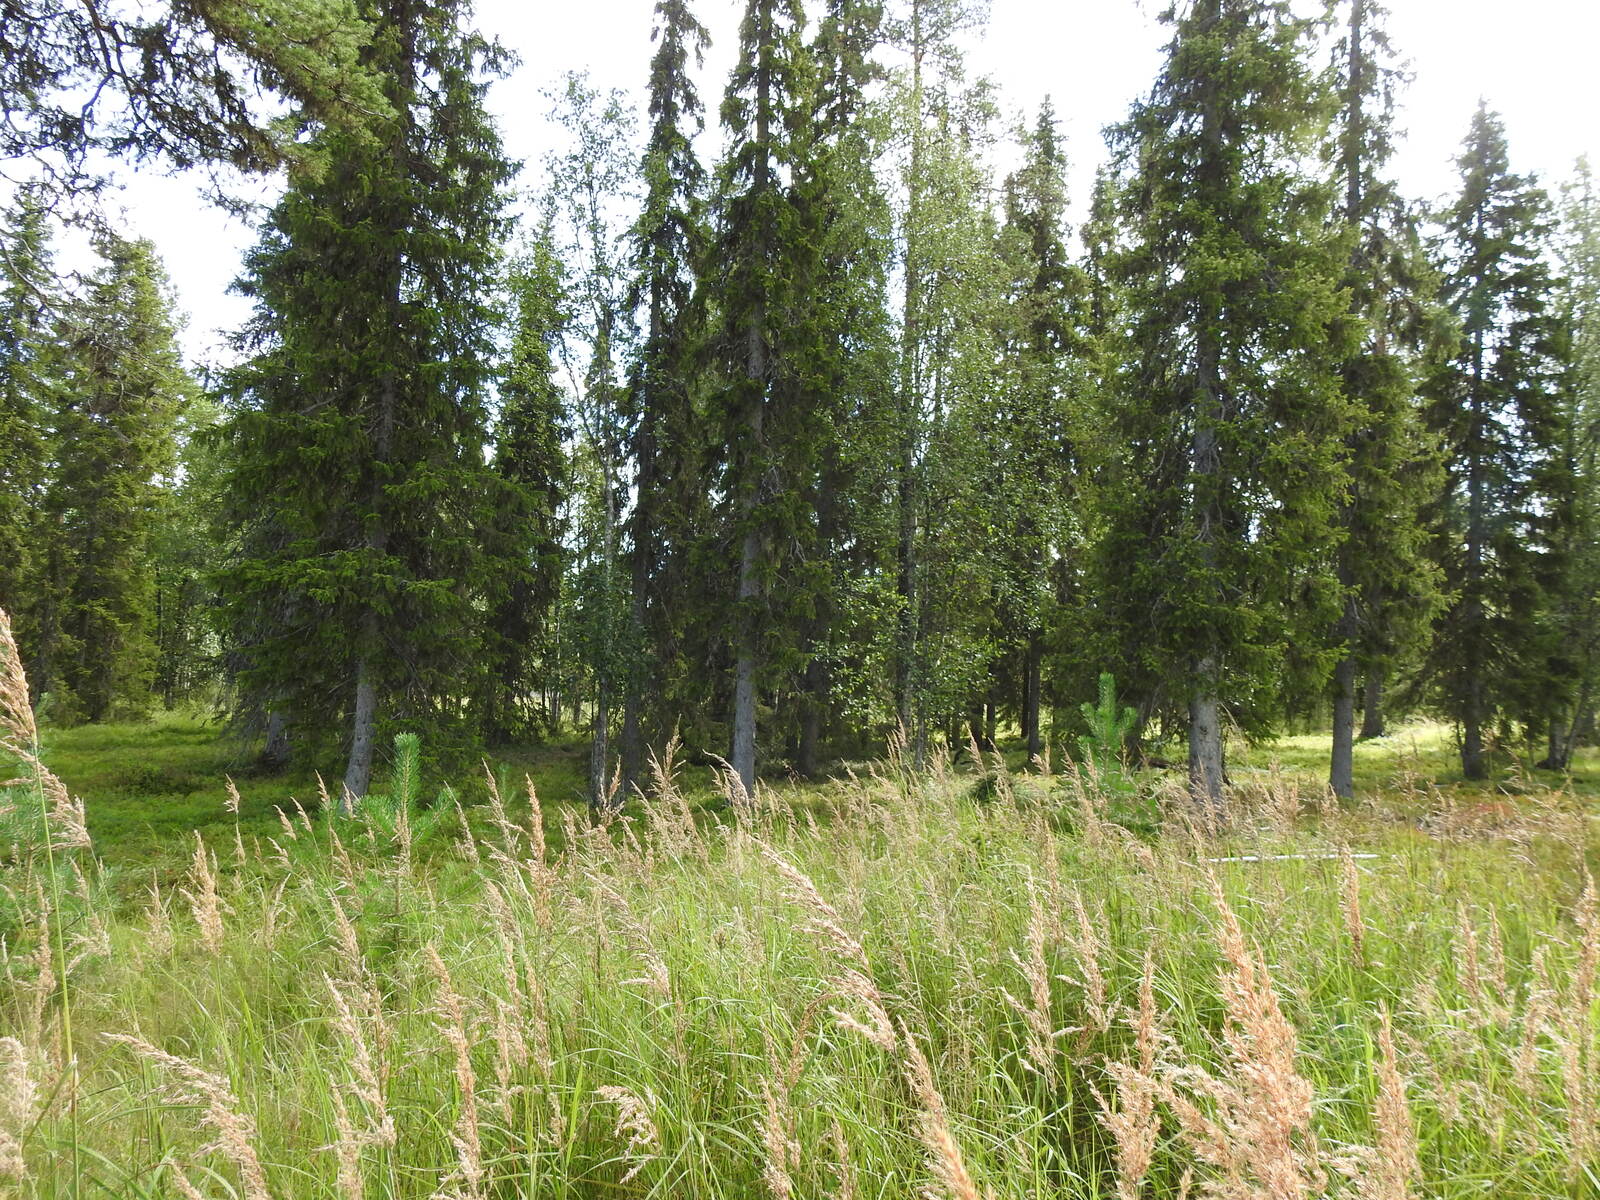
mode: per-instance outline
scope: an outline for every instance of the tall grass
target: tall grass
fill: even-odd
[[[426,822],[286,816],[281,838],[197,849],[182,887],[107,894],[93,862],[56,862],[62,901],[50,899],[48,861],[21,855],[6,880],[19,918],[0,955],[0,1179],[19,1196],[360,1198],[553,1196],[836,1197],[1540,1197],[1600,1195],[1600,1009],[1595,996],[1600,939],[1592,821],[1560,793],[1485,821],[1441,803],[1427,822],[1294,805],[1276,782],[1242,795],[1228,833],[1201,837],[1179,821],[1143,840],[1110,821],[1091,781],[1033,773],[982,788],[939,761],[923,776],[897,768],[835,786],[805,805],[738,793],[721,821],[696,812],[663,766],[653,799],[594,829],[565,810],[558,838],[531,792]]]

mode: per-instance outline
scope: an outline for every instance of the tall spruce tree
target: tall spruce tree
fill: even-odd
[[[881,75],[874,56],[884,32],[884,6],[874,0],[825,0],[811,48],[817,79],[808,158],[798,184],[803,218],[819,264],[804,302],[812,337],[802,370],[810,404],[824,416],[816,459],[801,499],[808,520],[796,570],[796,614],[801,624],[799,671],[793,690],[792,757],[797,770],[808,778],[819,773],[822,743],[841,699],[837,675],[849,655],[850,640],[845,630],[853,581],[880,571],[882,464],[888,445],[883,417],[891,411],[890,332],[887,296],[891,229],[887,199],[872,167],[883,145],[883,121],[868,99],[868,87]]]
[[[630,376],[636,500],[629,521],[630,618],[637,650],[629,669],[620,742],[620,766],[625,795],[639,784],[647,744],[659,742],[668,717],[664,700],[682,693],[674,683],[685,596],[689,588],[687,562],[705,476],[694,404],[695,356],[699,334],[693,284],[706,250],[705,205],[706,174],[692,144],[704,123],[690,65],[700,66],[709,37],[685,0],[657,0],[656,49],[650,65],[649,96],[650,133],[641,164],[645,187],[644,204],[630,237],[635,278],[630,299],[641,312],[644,333]]]
[[[36,684],[39,675],[33,659],[38,645],[30,614],[41,598],[35,573],[45,560],[38,518],[48,479],[47,463],[52,459],[48,423],[53,406],[53,327],[62,306],[54,275],[45,199],[33,189],[21,189],[0,219],[0,607],[11,616],[27,674]]]
[[[561,267],[547,233],[539,233],[511,269],[508,292],[513,311],[509,355],[499,389],[500,409],[495,433],[493,465],[498,487],[485,550],[495,564],[486,585],[488,619],[483,645],[484,693],[480,720],[486,742],[499,746],[538,730],[532,698],[549,673],[553,654],[550,625],[560,588],[562,561],[560,503],[564,494],[567,463],[564,446],[566,426],[562,392],[556,380],[555,344],[566,321]]]
[[[1360,323],[1360,342],[1340,367],[1344,391],[1356,414],[1356,424],[1346,439],[1348,490],[1338,509],[1343,535],[1335,560],[1343,607],[1334,633],[1333,712],[1330,787],[1342,799],[1353,795],[1353,755],[1358,675],[1378,689],[1408,655],[1423,644],[1440,595],[1421,515],[1436,487],[1439,463],[1421,419],[1416,398],[1424,356],[1440,338],[1433,295],[1438,285],[1422,253],[1413,220],[1385,172],[1391,155],[1395,91],[1401,79],[1382,25],[1386,10],[1374,0],[1350,0],[1348,21],[1334,69],[1340,108],[1329,140],[1339,204],[1336,217],[1350,243],[1344,278],[1352,314]]]
[[[1580,737],[1592,729],[1597,688],[1600,684],[1600,196],[1587,160],[1579,160],[1574,178],[1564,190],[1561,206],[1562,317],[1571,337],[1562,391],[1561,442],[1555,462],[1566,481],[1568,500],[1558,574],[1548,587],[1548,626],[1558,684],[1565,685],[1548,722],[1548,750],[1541,765],[1549,769],[1567,770]]]
[[[1321,94],[1305,62],[1310,26],[1282,2],[1200,0],[1165,15],[1175,32],[1154,89],[1112,137],[1126,184],[1118,193],[1128,242],[1113,262],[1129,312],[1112,419],[1123,453],[1116,470],[1122,492],[1102,540],[1102,587],[1122,618],[1131,656],[1146,659],[1153,684],[1187,711],[1190,793],[1213,809],[1223,804],[1225,720],[1230,716],[1249,732],[1269,725],[1286,642],[1325,638],[1335,593],[1323,568],[1333,543],[1342,482],[1342,441],[1350,425],[1335,366],[1348,349],[1348,315],[1338,288],[1340,245],[1327,231],[1328,195],[1294,165],[1322,128]]]
[[[477,650],[486,501],[496,493],[486,455],[486,389],[494,363],[489,296],[505,231],[503,187],[511,173],[483,107],[484,75],[499,63],[499,51],[465,27],[466,0],[368,0],[362,8],[374,31],[363,61],[378,76],[393,113],[370,138],[331,128],[321,133],[330,166],[319,178],[301,180],[275,205],[239,287],[257,306],[244,340],[254,354],[228,377],[233,404],[228,494],[238,540],[226,577],[242,697],[286,710],[292,727],[310,738],[341,726],[348,731],[344,794],[361,797],[369,786],[380,719],[444,731],[459,721],[461,682]]]
[[[1429,668],[1445,710],[1459,725],[1461,764],[1466,778],[1484,778],[1490,767],[1485,738],[1498,715],[1521,716],[1517,701],[1543,663],[1536,651],[1548,499],[1540,483],[1559,442],[1559,329],[1547,256],[1551,217],[1546,197],[1530,178],[1512,174],[1501,119],[1480,103],[1459,159],[1462,192],[1441,216],[1440,254],[1444,296],[1461,326],[1457,350],[1429,381],[1428,421],[1446,454],[1446,473],[1437,511],[1436,548],[1450,602],[1437,619]]]
[[[756,784],[758,695],[772,661],[791,631],[769,618],[774,583],[797,521],[796,493],[815,448],[815,415],[797,386],[797,349],[807,344],[800,301],[814,266],[815,246],[808,243],[793,183],[807,157],[812,66],[803,38],[804,18],[799,0],[748,0],[740,28],[739,54],[721,110],[730,146],[722,170],[717,251],[721,270],[715,286],[722,322],[720,345],[730,378],[721,402],[722,491],[729,501],[728,536],[736,557],[730,764],[748,790]]]
[[[151,243],[106,236],[97,243],[102,262],[61,325],[61,372],[50,440],[55,449],[54,470],[42,502],[41,537],[46,540],[47,564],[41,583],[42,603],[34,665],[39,688],[56,696],[60,713],[98,722],[116,714],[142,714],[152,698],[157,663],[155,575],[151,544],[162,503],[163,480],[176,466],[178,420],[197,390],[182,364],[168,283]]]
[[[995,414],[995,549],[1000,568],[1000,639],[1015,687],[1020,729],[1030,759],[1043,753],[1044,662],[1047,630],[1058,624],[1056,607],[1069,602],[1072,577],[1080,570],[1081,531],[1071,490],[1077,474],[1076,402],[1079,398],[1086,280],[1066,251],[1066,160],[1060,144],[1053,105],[1045,99],[1033,128],[1024,135],[1024,163],[1007,179],[1004,194],[1005,221],[999,247],[1007,272],[1006,301],[999,318],[1003,378]]]

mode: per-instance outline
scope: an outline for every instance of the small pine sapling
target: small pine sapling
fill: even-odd
[[[1080,708],[1090,733],[1078,739],[1084,760],[1091,764],[1096,774],[1103,777],[1118,772],[1122,764],[1125,740],[1136,724],[1137,714],[1131,706],[1118,709],[1114,676],[1110,671],[1099,674],[1098,704],[1083,703]]]

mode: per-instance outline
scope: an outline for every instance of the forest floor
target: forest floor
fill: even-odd
[[[270,836],[280,831],[279,809],[292,814],[297,803],[315,812],[319,787],[312,773],[265,773],[203,712],[176,712],[142,723],[93,725],[44,731],[44,759],[74,794],[83,798],[97,853],[115,868],[175,867],[188,862],[195,830],[210,840],[233,834],[235,821],[225,808],[225,779],[232,779],[240,795],[243,833]],[[1452,728],[1434,721],[1401,724],[1385,737],[1357,742],[1354,773],[1361,796],[1390,800],[1428,786],[1464,805],[1512,804],[1520,796],[1562,788],[1576,796],[1600,800],[1600,748],[1583,748],[1566,777],[1534,769],[1530,759],[1502,755],[1494,780],[1464,782]],[[583,734],[568,734],[537,745],[515,746],[491,754],[487,761],[507,793],[520,793],[526,775],[546,806],[581,805],[585,791],[589,741]],[[1326,777],[1330,740],[1326,733],[1287,735],[1267,744],[1230,746],[1230,773],[1237,785],[1285,779],[1311,795]],[[685,792],[693,798],[714,799],[714,784],[708,769],[684,768],[681,777]],[[449,780],[468,806],[484,799],[485,784],[477,778]],[[779,780],[774,786],[798,800],[820,785]],[[1011,770],[1022,772],[1026,756],[1015,742],[1004,751]],[[424,780],[424,794],[431,797],[438,784]],[[1156,773],[1145,772],[1140,782],[1151,784]],[[870,764],[847,764],[862,774]]]

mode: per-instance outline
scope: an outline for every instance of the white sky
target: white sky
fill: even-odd
[[[1480,95],[1505,119],[1514,171],[1536,171],[1554,188],[1580,154],[1600,151],[1600,0],[1389,0],[1391,39],[1416,76],[1403,101],[1396,171],[1406,194],[1431,201],[1453,190],[1453,159]],[[1154,21],[1163,0],[993,0],[990,25],[968,54],[972,73],[994,77],[1005,112],[1032,112],[1047,93],[1052,96],[1067,139],[1075,198],[1081,201],[1104,151],[1100,130],[1123,117],[1130,102],[1146,90],[1159,64],[1166,31]],[[489,99],[511,156],[527,160],[521,183],[536,186],[538,159],[553,145],[543,93],[568,69],[590,69],[595,85],[641,92],[650,58],[653,0],[596,0],[553,5],[533,0],[478,0],[479,25],[521,56],[520,68],[492,88]],[[195,180],[141,175],[129,180],[121,198],[131,232],[155,240],[191,321],[184,342],[196,365],[219,359],[220,332],[236,327],[247,312],[241,300],[225,293],[254,232],[203,201]],[[742,0],[700,0],[695,9],[713,36],[699,84],[711,128],[732,58]]]

